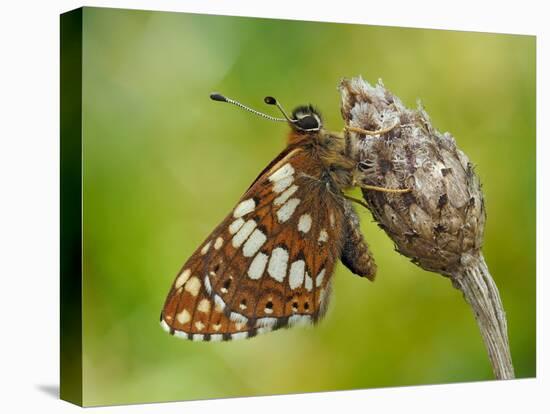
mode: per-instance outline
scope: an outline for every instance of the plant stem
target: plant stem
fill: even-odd
[[[465,254],[462,258],[462,267],[451,276],[455,288],[461,290],[466,300],[472,308],[487,350],[494,374],[497,379],[514,379],[514,374],[508,338],[506,317],[497,286],[490,274],[482,253],[475,255]]]

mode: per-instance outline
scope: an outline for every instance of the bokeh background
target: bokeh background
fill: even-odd
[[[84,404],[96,405],[320,391],[487,380],[492,379],[491,368],[471,310],[447,279],[421,270],[395,252],[389,239],[373,222],[369,211],[361,210],[362,226],[380,268],[374,284],[351,274],[341,265],[337,267],[331,307],[324,321],[314,328],[291,328],[245,341],[222,343],[191,343],[169,336],[159,326],[158,317],[170,284],[184,261],[234,205],[253,179],[284,146],[287,127],[210,100],[210,91],[219,91],[272,114],[274,110],[261,101],[266,94],[276,96],[287,108],[311,102],[322,110],[327,128],[339,131],[343,126],[336,87],[340,78],[361,75],[372,83],[379,78],[410,107],[421,98],[437,129],[450,132],[475,164],[484,186],[488,216],[484,251],[507,311],[512,352],[517,377],[535,377],[535,37],[154,12],[86,8],[84,12],[83,98],[84,180]]]

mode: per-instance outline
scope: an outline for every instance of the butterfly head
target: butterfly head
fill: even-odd
[[[317,132],[322,129],[322,119],[319,111],[310,104],[296,107],[290,117],[277,100],[269,95],[263,99],[266,104],[277,106],[283,116],[283,118],[274,117],[246,106],[239,102],[218,93],[211,93],[210,98],[215,101],[219,101],[233,104],[245,110],[270,120],[281,122],[288,122],[294,131],[301,133],[308,133]]]
[[[299,131],[308,132],[316,132],[320,130],[323,125],[321,116],[318,110],[316,110],[311,104],[306,106],[299,106],[292,112],[292,116],[290,121],[290,125],[295,129]]]
[[[264,98],[264,102],[268,104],[277,106],[280,111],[283,115],[285,120],[289,123],[293,130],[303,133],[316,132],[320,131],[322,127],[322,119],[320,113],[311,105],[297,106],[289,117],[286,112],[275,98],[269,96]]]

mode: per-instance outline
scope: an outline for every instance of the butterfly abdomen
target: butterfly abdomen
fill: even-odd
[[[348,269],[359,276],[366,277],[370,280],[374,280],[377,268],[373,257],[365,240],[360,230],[360,224],[359,219],[353,207],[349,201],[344,199],[344,224],[343,229],[344,233],[343,240],[343,245],[341,255],[341,261]]]

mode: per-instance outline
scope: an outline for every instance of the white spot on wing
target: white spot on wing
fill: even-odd
[[[305,273],[305,287],[307,291],[311,291],[313,286],[313,281],[312,279],[306,271]]]
[[[277,322],[277,318],[269,317],[264,317],[256,320],[256,327],[260,328],[271,327],[275,326],[276,322]]]
[[[293,198],[289,200],[277,211],[277,216],[280,223],[284,223],[285,222],[291,217],[299,203],[300,203],[300,199],[296,198]]]
[[[200,331],[205,327],[204,323],[200,321],[197,321],[195,324],[196,329]]]
[[[230,234],[234,234],[237,233],[244,223],[244,219],[240,218],[234,220],[229,227],[229,230]]]
[[[204,339],[204,335],[200,334],[194,334],[192,338],[193,341],[203,341]]]
[[[176,289],[178,289],[186,283],[189,278],[191,271],[190,269],[186,269],[180,274],[176,280],[174,287]]]
[[[304,260],[299,260],[294,262],[293,262],[290,268],[289,277],[289,285],[292,290],[302,285],[304,278],[305,263]]]
[[[321,286],[323,280],[325,275],[326,270],[323,268],[319,273],[316,278],[316,285],[317,287]]]
[[[211,334],[210,337],[210,341],[213,342],[218,342],[223,340],[223,335],[221,334]]]
[[[237,248],[241,246],[244,242],[250,235],[255,228],[256,226],[256,222],[252,219],[251,219],[247,221],[233,237],[232,242],[233,247]]]
[[[311,317],[308,315],[293,315],[288,318],[288,323],[290,326],[303,325],[307,325],[311,324]]]
[[[231,334],[231,339],[244,339],[248,337],[248,332],[244,331],[246,332],[240,332]]]
[[[230,316],[230,320],[234,321],[235,322],[243,324],[247,322],[248,320],[249,319],[240,314],[235,312],[231,312]]]
[[[289,256],[287,250],[281,247],[278,247],[273,250],[269,261],[268,268],[268,274],[274,279],[280,282],[284,281],[288,264],[288,260]]]
[[[304,233],[304,234],[308,232],[311,228],[312,223],[312,219],[310,214],[304,214],[300,217],[298,225],[298,230]]]
[[[201,283],[199,279],[195,276],[194,276],[189,279],[185,285],[184,289],[188,292],[193,296],[195,297],[198,295],[201,285]]]
[[[163,318],[160,323],[161,326],[166,332],[170,332],[170,328],[169,326]]]
[[[291,196],[297,191],[298,187],[297,185],[293,185],[287,189],[273,201],[274,205],[278,206],[285,203],[288,199]]]
[[[273,182],[279,181],[293,175],[294,173],[294,169],[290,163],[286,163],[286,164],[270,175],[269,179],[272,183]]]
[[[261,277],[265,269],[267,262],[268,257],[266,254],[259,252],[253,260],[249,267],[248,272],[248,276],[252,279],[256,280]]]
[[[223,311],[225,307],[225,303],[222,298],[218,295],[214,295],[215,308],[216,312],[220,313],[221,312]]]
[[[320,232],[318,240],[318,242],[326,242],[328,239],[328,234],[326,230],[324,229],[323,228]]]
[[[218,237],[215,242],[214,247],[217,251],[218,250],[222,247],[223,243],[223,239],[222,237]]]
[[[201,250],[201,254],[203,255],[207,253],[210,247],[211,243],[210,240],[209,242],[205,244]]]
[[[243,255],[246,257],[252,257],[260,248],[264,244],[267,239],[266,235],[259,229],[255,229],[246,242],[243,247]]]
[[[294,176],[289,176],[275,182],[273,186],[273,191],[276,193],[280,193],[284,191],[292,184],[294,180]]]
[[[184,324],[190,321],[191,320],[191,316],[188,310],[184,309],[184,310],[177,314],[176,317],[177,321],[181,324]]]
[[[212,290],[212,288],[209,276],[207,274],[204,279],[204,283],[205,289],[208,294],[211,294]]]
[[[210,311],[211,305],[209,300],[207,299],[202,299],[199,303],[197,307],[197,310],[200,312],[205,313],[209,313]]]
[[[256,202],[251,198],[241,202],[235,209],[233,214],[234,218],[239,218],[253,211],[255,211],[254,210],[256,206]]]

